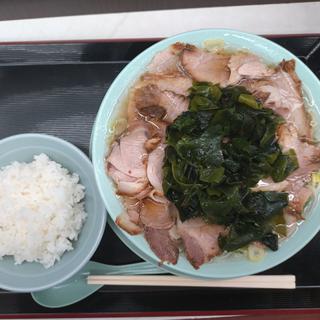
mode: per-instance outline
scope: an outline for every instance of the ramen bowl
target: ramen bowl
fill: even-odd
[[[115,218],[124,210],[120,199],[116,194],[113,182],[105,173],[105,157],[109,151],[108,137],[110,137],[110,128],[121,106],[121,102],[134,82],[144,71],[156,53],[165,49],[172,44],[179,42],[189,43],[202,47],[205,40],[216,39],[223,40],[226,47],[232,49],[248,50],[257,55],[269,64],[278,63],[284,59],[296,59],[296,71],[302,82],[304,91],[309,100],[314,122],[319,123],[320,115],[319,111],[320,101],[320,83],[318,79],[302,61],[282,47],[262,37],[233,30],[215,29],[208,29],[188,32],[165,39],[155,44],[140,54],[126,66],[114,81],[107,92],[101,104],[92,133],[91,143],[92,159],[96,178],[99,190],[110,217],[109,222],[114,231],[128,247],[143,259],[154,264],[159,264],[159,260],[150,248],[143,235],[132,236],[115,225]],[[258,273],[273,267],[283,262],[298,252],[316,235],[320,228],[320,213],[319,198],[318,193],[314,200],[305,211],[306,219],[299,227],[297,231],[281,243],[278,251],[268,251],[263,260],[256,262],[249,261],[244,255],[234,254],[229,254],[214,258],[211,262],[204,264],[196,271],[181,253],[177,265],[164,263],[160,266],[172,274],[204,278],[227,278],[238,277]],[[318,138],[320,133],[316,130],[315,134]]]

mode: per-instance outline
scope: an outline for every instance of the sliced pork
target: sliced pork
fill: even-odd
[[[295,63],[294,59],[289,61],[283,61],[272,75],[268,78],[256,81],[249,81],[241,83],[244,85],[259,98],[263,98],[265,107],[273,109],[277,113],[281,115],[287,122],[292,123],[296,126],[299,136],[304,137],[308,139],[312,139],[312,132],[310,124],[310,118],[305,108],[301,88],[301,83],[295,72]]]
[[[259,57],[253,54],[242,52],[232,55],[229,61],[228,66],[230,70],[230,76],[228,82],[229,85],[234,85],[238,83],[243,79],[259,79],[271,76],[274,72],[274,70],[265,65]]]
[[[228,64],[230,57],[224,54],[212,53],[194,46],[188,46],[183,51],[181,55],[181,63],[183,67],[186,71],[194,80],[199,81],[204,81],[211,82],[215,84],[225,85],[229,79],[230,73],[228,66]]]
[[[165,91],[161,97],[160,104],[166,109],[167,113],[166,117],[163,119],[167,122],[172,123],[179,115],[188,110],[189,99],[184,97],[185,96],[178,95],[170,91]]]
[[[166,49],[156,54],[147,68],[148,72],[153,73],[161,74],[166,73],[171,73],[180,72],[181,68],[180,67],[180,55],[182,50],[184,49],[185,45],[180,43],[175,43]]]
[[[179,95],[188,96],[189,94],[188,90],[192,85],[192,78],[177,73],[165,74],[153,74],[147,73],[141,77],[141,81],[140,86],[145,86],[149,84],[151,85],[155,85],[162,91],[170,91],[174,93]]]
[[[124,207],[125,209],[123,213],[118,216],[116,220],[116,224],[130,234],[133,235],[139,234],[143,232],[143,228],[140,219],[141,202],[137,201],[136,199],[127,197],[123,197],[123,201]]]
[[[119,142],[115,142],[113,146],[110,155],[106,160],[118,170],[129,176],[139,178],[146,176],[146,163],[145,159],[147,154],[144,145],[148,138],[148,132],[147,126],[141,123],[142,125],[137,125],[131,130],[130,128],[124,136],[122,136]]]
[[[149,151],[149,153],[156,149],[160,142],[161,142],[162,138],[161,136],[155,136],[155,137],[148,139],[145,143],[145,147],[148,153]]]
[[[149,227],[146,227],[144,231],[144,235],[152,250],[157,256],[161,262],[168,262],[172,264],[176,264],[178,260],[179,253],[179,249],[176,241],[171,237],[169,229],[157,229]]]
[[[315,166],[320,168],[320,148],[316,144],[310,143],[303,139],[298,136],[298,130],[295,125],[291,124],[282,124],[278,129],[277,133],[278,137],[278,141],[280,145],[283,152],[286,152],[292,149],[295,151],[298,159],[300,169],[303,168],[305,169],[309,167],[315,167],[311,164],[319,164]],[[313,172],[315,168],[311,169]]]
[[[170,209],[171,205],[165,198],[160,202],[155,201],[147,197],[143,202],[140,214],[140,218],[145,227],[150,227],[156,229],[170,229],[175,222],[175,218],[172,213]]]
[[[107,171],[109,175],[113,180],[117,186],[117,193],[120,195],[125,195],[132,196],[137,195],[144,191],[147,187],[149,183],[147,177],[145,176],[139,178],[130,176],[130,175],[125,174],[121,171],[114,167],[112,164],[108,163],[107,166]]]
[[[108,173],[117,185],[118,194],[123,195],[133,196],[143,192],[145,188],[147,188],[149,183],[147,177],[147,164],[146,162],[147,152],[145,148],[145,142],[147,141],[149,133],[147,126],[135,124],[128,131],[128,132],[112,145],[111,151],[106,160],[106,168]]]
[[[149,156],[147,168],[147,176],[150,183],[159,194],[163,194],[162,182],[163,180],[163,173],[162,169],[165,152],[165,145],[161,144],[157,146],[157,148],[150,153]]]
[[[135,90],[132,94],[132,99],[128,107],[128,112],[129,120],[133,120],[141,117],[151,121],[156,120],[162,120],[170,123],[174,121],[181,113],[188,110],[188,98],[182,95],[177,94],[171,91],[161,91],[158,86],[154,85],[146,85],[148,86],[141,87]]]
[[[119,216],[118,215],[115,222],[120,228],[124,230],[128,233],[132,235],[135,235],[140,234],[143,232],[143,228],[133,222],[132,222],[130,218],[126,212],[122,212]]]
[[[139,200],[143,200],[143,199],[148,197],[151,192],[152,192],[153,188],[149,183],[148,179],[147,182],[148,180],[148,185],[140,192],[138,194],[134,195],[135,199]]]
[[[208,224],[201,218],[194,218],[178,224],[178,231],[182,239],[184,248],[187,258],[196,270],[203,264],[209,261],[214,257],[220,254],[221,251],[218,244],[218,239],[220,235],[224,235],[226,231],[225,227],[220,225]]]

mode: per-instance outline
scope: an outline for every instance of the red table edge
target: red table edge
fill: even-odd
[[[178,317],[184,316],[188,317],[193,316],[238,316],[245,317],[243,316],[255,317],[272,315],[273,317],[282,316],[290,317],[291,316],[308,316],[309,319],[313,319],[314,316],[318,316],[314,319],[319,319],[320,313],[320,308],[312,309],[304,309],[267,309],[245,310],[217,311],[189,311],[155,312],[145,312],[101,313],[48,313],[26,314],[6,314],[0,315],[0,319],[19,319],[60,318],[113,318],[130,317],[134,318],[139,317]]]
[[[121,38],[117,39],[91,39],[71,40],[73,39],[67,40],[50,40],[28,41],[0,41],[0,45],[20,45],[25,44],[23,45],[32,44],[65,44],[72,43],[70,44],[83,43],[108,43],[131,42],[156,42],[161,40],[165,38]],[[270,39],[274,39],[286,37],[286,38],[303,37],[320,37],[320,33],[312,33],[308,34],[282,34],[260,35]]]

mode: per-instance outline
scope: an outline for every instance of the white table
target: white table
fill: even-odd
[[[0,22],[0,42],[35,41],[80,40],[105,39],[159,38],[165,37],[186,31],[202,28],[231,28],[263,35],[288,34],[320,34],[320,1],[316,2],[304,3],[258,5],[245,6],[201,8],[193,9],[165,10],[123,13],[101,14],[64,17],[17,20]]]

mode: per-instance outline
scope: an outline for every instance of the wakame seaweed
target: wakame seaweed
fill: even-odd
[[[276,138],[277,127],[283,122],[283,118],[266,108],[243,87],[239,86],[222,88],[207,82],[196,82],[190,89],[189,100],[189,110],[181,114],[172,124],[167,127],[166,136],[166,150],[163,171],[164,175],[163,186],[166,197],[175,204],[180,214],[180,219],[184,221],[193,217],[201,217],[209,223],[223,224],[229,227],[228,236],[220,237],[219,242],[223,250],[232,251],[240,248],[254,241],[260,241],[273,250],[278,250],[278,237],[274,229],[275,217],[282,216],[283,210],[288,204],[288,194],[281,192],[253,192],[249,189],[256,185],[259,180],[270,177],[276,182],[282,181],[299,166],[294,149],[286,153],[282,152]]]

